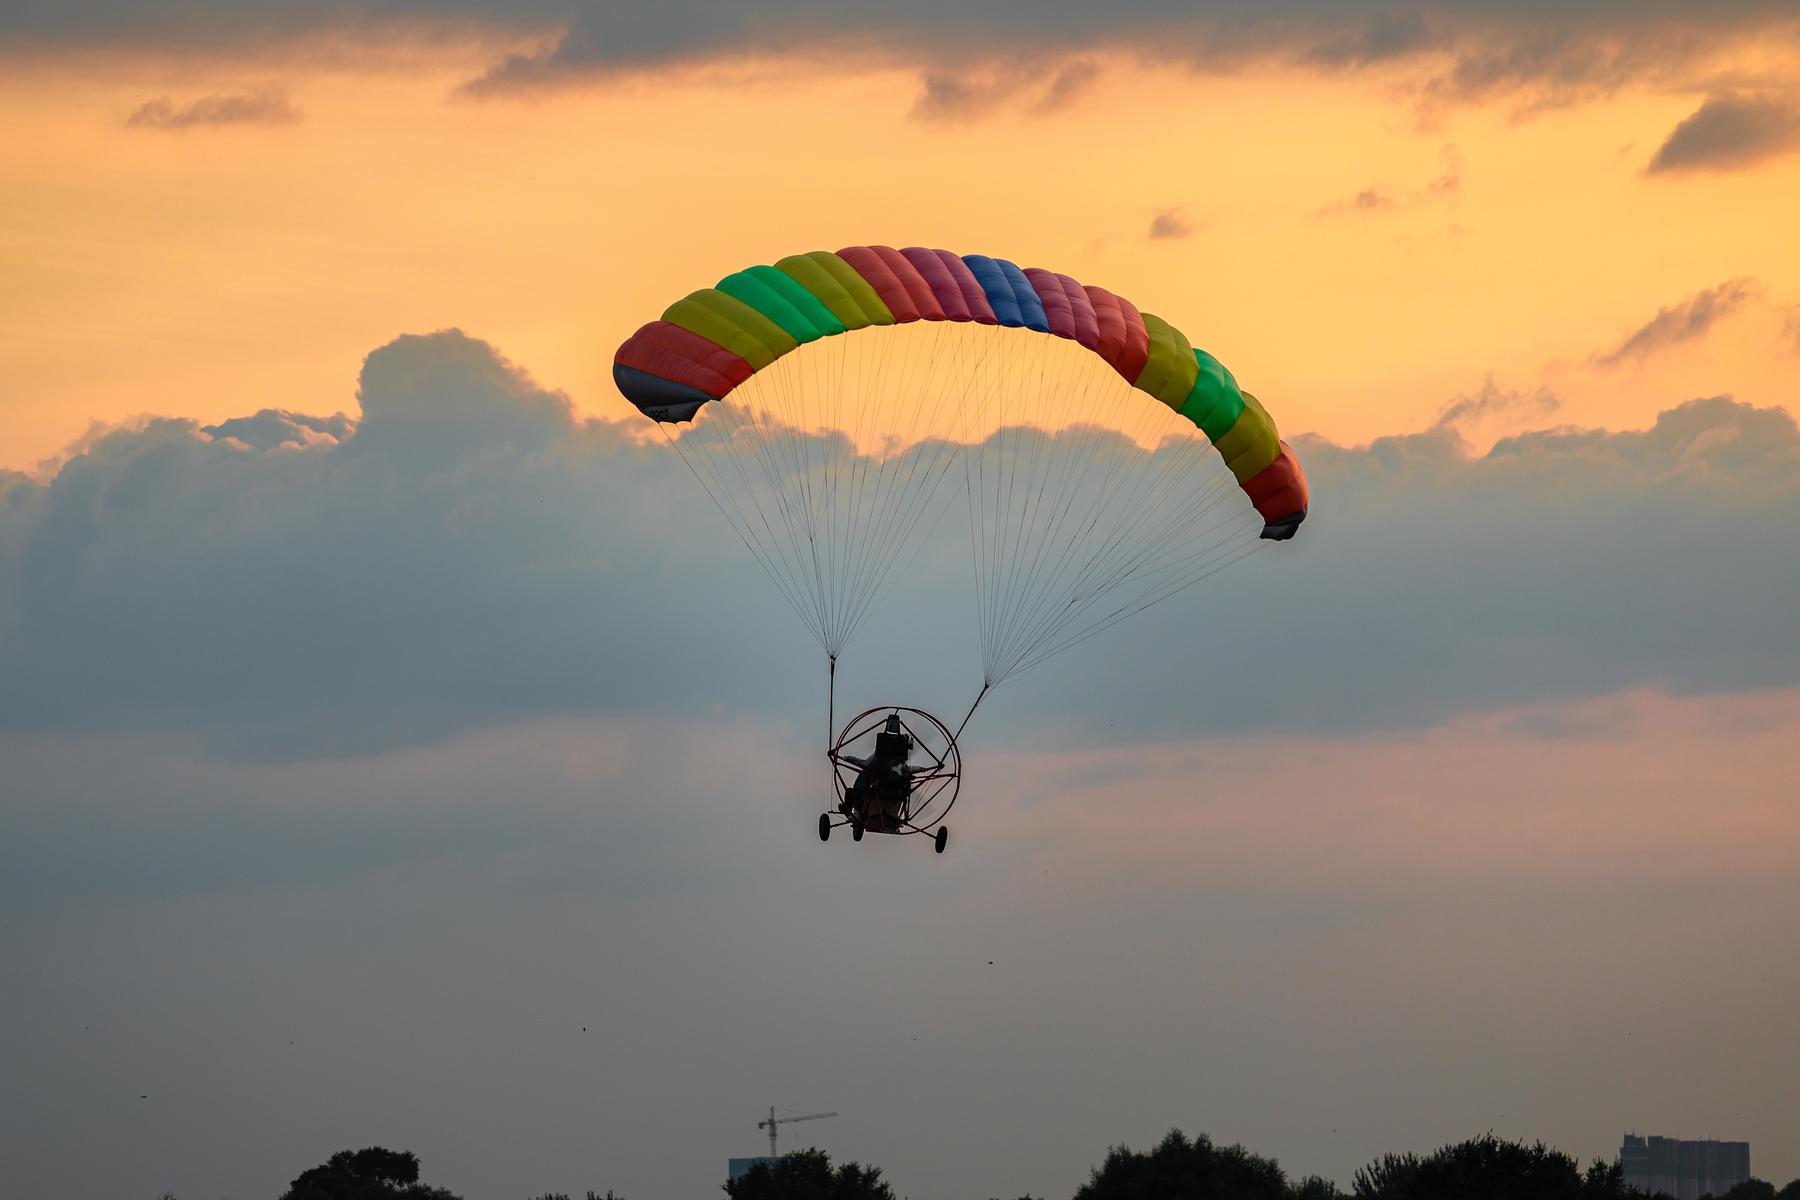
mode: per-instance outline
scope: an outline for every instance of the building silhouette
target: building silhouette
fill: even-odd
[[[1748,1143],[1743,1141],[1689,1140],[1652,1136],[1644,1137],[1626,1133],[1620,1154],[1626,1186],[1648,1194],[1664,1193],[1680,1200],[1696,1200],[1708,1194],[1718,1196],[1751,1177]]]

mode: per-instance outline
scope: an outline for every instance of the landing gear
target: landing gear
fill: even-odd
[[[849,826],[853,842],[861,842],[867,832],[906,833],[921,833],[926,835],[935,853],[940,854],[945,852],[948,839],[948,827],[940,823],[932,827],[922,828],[913,827],[904,823],[893,829],[867,825],[854,813],[840,816],[828,812],[820,814],[817,825],[819,837],[822,842],[829,841],[832,828],[845,825]]]

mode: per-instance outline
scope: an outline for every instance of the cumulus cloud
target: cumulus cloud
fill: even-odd
[[[249,417],[233,418],[203,428],[202,432],[217,440],[232,442],[248,449],[266,451],[285,446],[302,447],[321,444],[337,444],[347,439],[355,429],[355,423],[341,413],[325,419],[276,410],[263,410]]]
[[[244,755],[305,757],[407,744],[537,717],[751,708],[804,713],[820,703],[817,650],[676,457],[636,427],[576,420],[566,398],[541,388],[483,343],[454,332],[397,339],[364,363],[359,419],[266,412],[209,426],[168,418],[95,436],[50,477],[0,486],[0,728],[19,730],[189,730]],[[1296,438],[1314,484],[1314,512],[1300,540],[1265,552],[1051,662],[1006,691],[991,720],[1080,731],[1100,715],[1136,730],[1402,727],[1499,705],[1655,683],[1684,691],[1800,682],[1800,648],[1789,635],[1800,543],[1800,437],[1787,414],[1714,397],[1669,411],[1647,432],[1557,431],[1511,437],[1472,457],[1453,426],[1499,413],[1549,412],[1547,397],[1510,395],[1491,386],[1448,404],[1437,430],[1353,448]],[[962,534],[951,520],[846,659],[839,687],[925,696],[952,709],[979,683]],[[1207,670],[1159,648],[1192,643],[1196,613],[1231,613],[1233,635],[1194,645]],[[942,634],[926,654],[909,633],[921,627]]]
[[[680,462],[611,428],[576,423],[565,398],[538,388],[481,342],[447,333],[396,341],[370,355],[362,372],[360,421],[269,412],[204,428],[192,421],[161,419],[97,436],[45,483],[8,488],[0,516],[0,618],[22,632],[0,640],[0,657],[27,673],[0,698],[5,723],[128,719],[204,724],[236,707],[234,741],[273,754],[437,737],[514,712],[521,688],[560,695],[579,712],[603,694],[638,705],[682,687],[681,628],[702,624],[711,606],[691,566],[680,587],[659,575],[671,561],[729,550],[675,482]],[[612,618],[629,623],[662,608],[664,637],[618,636]],[[668,520],[695,529],[691,538],[664,543]]]
[[[1589,360],[1597,366],[1608,369],[1639,362],[1666,350],[1703,339],[1715,325],[1736,313],[1761,293],[1761,285],[1757,280],[1741,277],[1728,280],[1712,288],[1704,289],[1672,305],[1661,308],[1653,318],[1632,332],[1610,350],[1595,352]]]
[[[1149,226],[1148,235],[1151,239],[1182,239],[1191,235],[1195,228],[1193,223],[1179,208],[1162,210],[1155,214]]]
[[[180,130],[196,127],[247,124],[286,124],[299,120],[301,115],[283,93],[270,91],[244,94],[221,94],[204,96],[180,105],[165,97],[146,102],[131,113],[124,122],[127,127],[166,130]]]
[[[1800,110],[1788,99],[1775,96],[1725,95],[1708,98],[1701,107],[1678,124],[1658,149],[1645,170],[1649,174],[1741,169],[1800,148]]]

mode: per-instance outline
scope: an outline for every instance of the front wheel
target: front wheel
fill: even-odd
[[[947,826],[940,825],[935,834],[934,841],[934,849],[936,854],[942,854],[946,849],[948,833]]]
[[[822,842],[829,840],[830,833],[832,825],[829,813],[822,813],[819,818],[818,823],[818,831],[819,837]]]
[[[865,828],[862,822],[853,818],[851,824],[853,841],[859,842],[864,838]]]

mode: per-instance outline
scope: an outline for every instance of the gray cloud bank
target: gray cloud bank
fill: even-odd
[[[209,427],[167,418],[97,436],[46,480],[0,477],[0,731],[188,732],[232,753],[279,758],[376,750],[554,715],[775,712],[810,721],[823,699],[817,651],[674,454],[623,426],[575,419],[565,397],[542,390],[483,343],[451,332],[399,339],[368,356],[362,374],[360,420],[266,411]],[[1080,731],[1111,723],[1137,733],[1290,729],[1334,732],[1429,725],[1463,711],[1637,686],[1724,690],[1800,683],[1792,614],[1800,598],[1800,434],[1788,413],[1712,397],[1669,410],[1646,432],[1552,430],[1505,439],[1475,458],[1451,427],[1351,448],[1299,438],[1314,488],[1314,512],[1300,540],[1256,556],[1006,687],[992,719]],[[895,594],[845,658],[855,690],[897,689],[951,706],[978,682],[965,528],[947,520],[907,591]],[[940,632],[922,653],[916,631]]]
[[[475,37],[515,47],[465,88],[475,94],[507,93],[745,51],[781,57],[879,57],[916,67],[926,74],[926,111],[981,93],[980,68],[998,63],[1055,62],[1110,48],[1205,66],[1229,65],[1252,56],[1273,56],[1340,68],[1417,57],[1430,60],[1420,94],[1427,104],[1455,104],[1511,96],[1525,109],[1568,102],[1634,82],[1698,77],[1710,56],[1744,38],[1800,36],[1800,20],[1784,0],[1739,0],[1697,8],[1671,0],[1498,3],[1493,0],[1416,2],[1292,0],[1269,4],[1140,0],[1104,5],[1056,0],[1008,0],[978,5],[937,0],[902,6],[864,2],[822,5],[805,0],[677,0],[648,7],[595,0],[462,0],[448,5],[376,0],[318,6],[291,0],[198,0],[171,12],[113,0],[53,4],[40,1],[8,6],[0,20],[0,34],[20,47],[173,49],[203,54],[268,54],[286,44],[312,49],[332,38],[370,47],[401,41]],[[1092,71],[1056,76],[1040,100],[1053,104],[1086,84]]]

